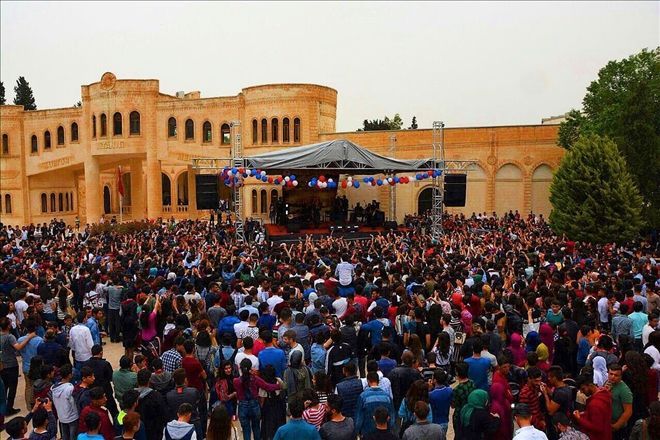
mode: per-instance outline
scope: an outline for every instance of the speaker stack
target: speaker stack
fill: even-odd
[[[216,175],[204,174],[195,175],[196,187],[196,192],[197,210],[206,210],[217,209],[219,205],[218,182],[218,178]]]
[[[444,187],[445,191],[444,198],[444,205],[448,207],[464,207],[466,202],[466,186],[467,174],[446,174],[444,180]]]

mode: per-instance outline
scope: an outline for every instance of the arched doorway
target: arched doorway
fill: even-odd
[[[499,216],[512,211],[519,211],[522,215],[523,205],[523,196],[524,192],[523,183],[523,175],[521,169],[513,164],[509,163],[502,166],[497,172],[495,179],[495,210]]]
[[[546,219],[552,208],[549,200],[550,192],[550,186],[552,182],[553,174],[552,170],[547,164],[542,164],[533,171],[532,178],[532,190],[531,205],[532,211],[536,214],[542,214]]]
[[[427,187],[420,192],[418,196],[418,205],[417,214],[422,215],[428,213],[432,207],[432,199],[434,188],[430,187]]]
[[[103,194],[104,212],[106,214],[110,214],[111,212],[111,199],[110,190],[108,186],[104,186]]]
[[[474,168],[469,172],[467,177],[466,198],[466,204],[465,208],[461,208],[462,212],[469,217],[473,213],[479,214],[486,211],[486,205],[487,183],[488,178],[483,168],[478,165],[474,165]]]
[[[168,175],[164,173],[161,173],[162,177],[162,202],[164,206],[171,206],[172,202],[171,197],[171,181]]]
[[[178,176],[177,181],[177,196],[178,198],[177,205],[188,205],[188,172],[186,171]]]

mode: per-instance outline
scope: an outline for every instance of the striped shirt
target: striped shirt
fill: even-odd
[[[314,426],[318,431],[325,420],[326,410],[326,405],[318,403],[315,407],[310,407],[305,410],[303,414],[303,419]]]

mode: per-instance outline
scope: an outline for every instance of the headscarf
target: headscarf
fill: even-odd
[[[508,347],[512,354],[513,358],[513,363],[518,366],[524,365],[526,358],[526,354],[525,350],[522,346],[522,336],[518,333],[512,333],[510,339],[510,343]]]
[[[288,388],[287,393],[291,396],[302,390],[297,390],[297,382],[308,382],[307,367],[302,365],[302,353],[296,349],[290,353],[289,360],[290,366],[285,370],[284,375]]]
[[[539,332],[541,342],[546,345],[549,353],[548,362],[552,362],[552,356],[554,352],[554,336],[555,332],[553,328],[546,322],[545,322],[540,325]]]
[[[608,379],[607,367],[605,358],[601,356],[597,356],[593,358],[593,381],[598,387],[602,387]]]
[[[536,351],[537,356],[539,361],[547,361],[549,358],[549,351],[547,346],[543,343],[542,343],[537,346]]]
[[[485,409],[488,402],[488,393],[481,389],[477,389],[472,391],[468,397],[467,404],[462,408],[460,416],[461,418],[461,424],[464,426],[468,426],[470,422],[471,417],[475,409]]]
[[[532,331],[527,334],[526,339],[526,350],[527,352],[531,352],[536,351],[536,349],[540,343],[540,340],[539,335],[536,331]]]
[[[508,403],[506,397],[506,389],[503,384],[498,382],[494,382],[490,388],[489,392],[489,396],[493,405],[498,404],[505,406],[503,407],[508,407]]]

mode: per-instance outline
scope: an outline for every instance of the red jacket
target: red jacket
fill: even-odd
[[[611,422],[612,412],[612,396],[610,390],[601,387],[598,391],[588,398],[585,411],[583,412],[578,420],[578,424],[583,432],[587,434],[590,439],[607,440],[612,440],[612,434]]]
[[[85,424],[85,416],[91,412],[96,412],[99,416],[101,420],[99,429],[99,433],[104,437],[104,440],[114,440],[115,434],[112,422],[106,409],[102,407],[98,408],[95,407],[90,404],[90,405],[84,407],[79,418],[79,433],[83,433],[88,431],[87,427]]]

